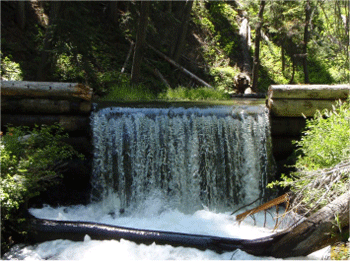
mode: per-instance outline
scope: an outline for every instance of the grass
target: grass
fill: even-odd
[[[165,101],[213,101],[228,100],[231,98],[229,94],[223,91],[206,87],[201,87],[193,89],[188,88],[184,87],[179,87],[174,89],[168,88],[164,91],[158,94],[154,94],[151,90],[141,85],[133,86],[129,84],[125,83],[117,86],[115,84],[111,90],[106,96],[100,98],[101,101],[121,101],[125,102],[146,101],[158,100]]]

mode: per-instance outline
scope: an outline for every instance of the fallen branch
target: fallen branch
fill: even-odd
[[[161,52],[156,49],[150,45],[147,46],[151,49],[168,62],[172,65],[179,69],[184,73],[191,77],[193,79],[207,87],[212,88],[214,88],[209,84],[205,82],[205,81],[201,79],[197,76],[192,73],[177,63],[173,60],[168,57]]]

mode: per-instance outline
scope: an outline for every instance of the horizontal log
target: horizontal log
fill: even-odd
[[[20,81],[1,81],[1,95],[4,96],[30,97],[32,98],[37,97],[43,97],[50,98],[55,97],[61,99],[77,98],[89,101],[92,99],[92,95],[93,93],[91,88],[87,86],[80,83],[53,82],[42,82]]]
[[[17,114],[15,115],[11,114],[1,114],[1,122],[2,130],[6,130],[4,127],[10,124],[14,127],[19,126],[26,126],[33,127],[36,125],[41,125],[43,124],[48,125],[52,125],[58,123],[63,127],[65,131],[70,132],[75,132],[77,131],[85,134],[89,134],[89,125],[90,121],[88,116],[73,116],[65,115],[67,116],[59,115],[29,115]]]
[[[1,109],[2,113],[14,113],[19,114],[23,113],[28,114],[34,114],[38,113],[43,114],[86,114],[90,113],[92,105],[90,101],[75,101],[61,100],[39,99],[9,99],[5,97],[2,97],[1,102]]]
[[[349,213],[350,191],[342,195],[309,217],[289,228],[285,230],[269,236],[252,240],[212,236],[141,229],[139,229],[87,222],[71,221],[60,221],[43,219],[39,219],[32,216],[28,219],[28,234],[29,238],[33,243],[59,239],[67,239],[75,241],[83,241],[86,234],[92,239],[99,240],[118,240],[123,239],[148,245],[153,244],[191,247],[203,250],[209,249],[221,253],[225,251],[232,251],[240,249],[250,254],[258,256],[271,256],[279,258],[306,256],[313,252],[323,248],[340,240],[343,232],[349,231]]]
[[[132,241],[136,243],[148,245],[155,243],[161,245],[166,245],[190,247],[196,248],[201,250],[205,250],[209,249],[219,253],[226,251],[233,251],[237,249],[241,249],[249,253],[256,255],[264,255],[266,251],[271,245],[282,237],[285,233],[278,233],[274,235],[256,240],[251,240],[221,237],[206,235],[201,235],[160,231],[114,226],[89,222],[61,221],[38,219],[31,215],[28,234],[31,241],[35,243],[58,239],[68,239],[74,241],[83,241],[86,234],[92,239],[99,240],[118,240],[123,239]]]
[[[345,84],[343,85],[270,85],[268,92],[268,98],[271,99],[323,99],[327,100],[346,99],[349,97],[350,89],[350,84]]]
[[[267,105],[270,110],[272,116],[281,117],[302,117],[304,116],[309,117],[313,117],[317,110],[329,109],[330,110],[332,109],[332,105],[336,105],[336,100],[322,100],[300,99],[269,99]]]

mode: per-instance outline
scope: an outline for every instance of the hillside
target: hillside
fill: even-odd
[[[201,79],[218,89],[232,89],[233,79],[239,72],[244,71],[247,63],[252,67],[256,34],[255,29],[258,24],[259,1],[152,1],[145,10],[145,2],[129,1],[104,2],[100,1],[83,2],[79,1],[55,2],[19,1],[1,1],[1,26],[2,78],[38,81],[77,81],[89,84],[99,96],[104,95],[119,86],[130,84],[138,34],[140,33],[139,16],[145,15],[147,23],[145,38],[141,51],[140,74],[136,82],[154,93],[159,93],[169,85],[173,88],[183,86],[191,88],[204,85],[171,64],[149,47],[150,46],[164,54]],[[267,1],[263,17],[258,90],[264,92],[271,83],[303,83],[305,79],[304,60],[308,64],[308,83],[347,83],[349,79],[349,2],[333,1],[329,2],[309,0],[299,2],[290,1],[284,2]],[[242,28],[246,21],[249,25],[246,37],[242,36]],[[306,6],[310,7],[310,20],[305,19]],[[305,24],[308,24],[309,37],[305,39]]]

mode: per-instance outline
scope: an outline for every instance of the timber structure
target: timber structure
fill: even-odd
[[[273,150],[276,160],[284,159],[291,155],[295,149],[295,148],[291,141],[300,139],[301,133],[305,127],[306,119],[314,116],[317,110],[332,109],[336,102],[340,100],[344,101],[350,97],[350,84],[338,85],[326,85],[312,84],[310,85],[271,85],[268,91],[267,106],[270,111],[270,120]]]

